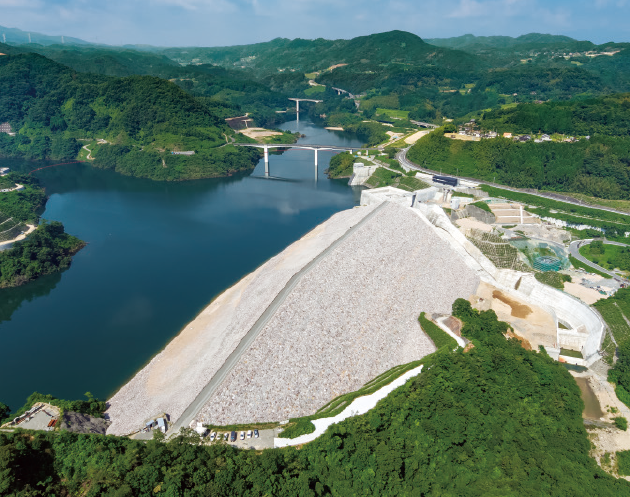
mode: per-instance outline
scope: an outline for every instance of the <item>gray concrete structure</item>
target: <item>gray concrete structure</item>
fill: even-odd
[[[298,149],[313,150],[314,152],[315,181],[318,179],[318,151],[348,151],[352,154],[353,148],[347,147],[323,145],[308,145],[286,144],[269,144],[247,143],[234,143],[235,146],[247,147],[262,148],[264,154],[265,172],[265,176],[269,177],[270,173],[269,162],[269,149],[286,149],[291,148]]]

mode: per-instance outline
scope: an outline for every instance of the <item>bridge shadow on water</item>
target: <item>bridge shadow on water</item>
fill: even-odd
[[[303,179],[295,179],[279,177],[272,176],[250,175],[249,178],[263,180],[269,180],[285,182],[292,183],[301,183],[307,180]],[[312,179],[309,181],[313,181]]]

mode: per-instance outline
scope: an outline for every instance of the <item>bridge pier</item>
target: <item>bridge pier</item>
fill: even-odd
[[[315,160],[314,161],[314,165],[315,181],[319,180],[318,179],[318,150],[316,147],[314,150],[314,156]]]
[[[266,176],[268,177],[269,175],[269,155],[268,148],[266,145],[263,147],[264,153],[265,175]]]

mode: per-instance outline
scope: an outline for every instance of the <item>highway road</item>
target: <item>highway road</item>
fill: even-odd
[[[238,345],[228,357],[225,362],[199,394],[178,419],[170,426],[167,437],[176,436],[181,427],[188,427],[201,409],[209,400],[230,372],[236,365],[241,357],[245,353],[269,320],[303,277],[308,273],[324,258],[357,229],[374,216],[386,203],[382,203],[317,256],[292,277],[246,334]]]
[[[592,205],[565,195],[553,193],[535,193],[494,183],[466,177],[447,175],[453,177],[457,177],[458,179],[472,182],[480,184],[485,184],[497,188],[515,192],[522,193],[574,205],[584,207],[626,215],[630,215],[630,213],[601,206]],[[398,152],[396,158],[402,166],[431,174],[440,174],[439,172],[423,168],[405,158],[409,147]]]
[[[626,279],[613,272],[609,271],[587,259],[579,253],[579,248],[584,245],[591,243],[594,239],[587,239],[585,240],[579,240],[572,242],[569,246],[569,250],[571,255],[578,260],[583,263],[601,272],[609,275],[617,279],[625,280]],[[612,241],[608,241],[604,240],[603,243],[606,244],[620,246],[627,246],[627,245],[620,243]]]

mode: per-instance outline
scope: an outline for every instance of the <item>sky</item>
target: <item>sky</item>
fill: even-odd
[[[423,38],[441,38],[471,33],[479,36],[498,35],[517,36],[532,32],[560,34],[597,43],[630,41],[630,0],[318,0],[4,0],[0,0],[0,25],[52,35],[73,36],[87,41],[114,45],[133,44],[148,44],[160,46],[221,46],[254,43],[278,38],[347,38],[398,29],[414,33]]]

